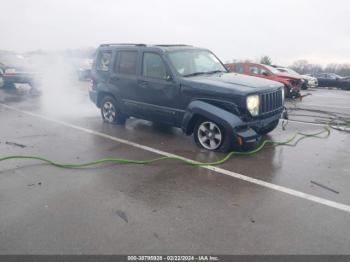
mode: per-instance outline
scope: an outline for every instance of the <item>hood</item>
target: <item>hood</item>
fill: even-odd
[[[194,83],[199,85],[206,86],[211,86],[217,88],[215,89],[221,88],[226,90],[226,91],[245,94],[254,93],[264,91],[275,90],[283,86],[281,83],[262,78],[251,76],[235,73],[217,73],[219,74],[203,75],[191,77],[184,77],[184,82],[190,85]]]
[[[294,79],[299,80],[303,78],[302,76],[295,75],[287,73],[282,72],[280,73],[275,73],[276,76],[284,78]]]
[[[310,81],[311,80],[316,80],[316,78],[308,75],[301,75],[302,78]]]

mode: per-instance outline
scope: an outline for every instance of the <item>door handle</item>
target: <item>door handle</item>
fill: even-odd
[[[112,80],[110,81],[118,81],[119,79],[120,78],[116,76],[112,76],[110,79]]]

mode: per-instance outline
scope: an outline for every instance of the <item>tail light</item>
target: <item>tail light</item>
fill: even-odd
[[[16,73],[16,69],[14,68],[9,68],[5,69],[5,70],[4,74],[7,75],[15,74]]]
[[[96,90],[96,81],[92,79],[90,81],[90,89],[91,91]]]

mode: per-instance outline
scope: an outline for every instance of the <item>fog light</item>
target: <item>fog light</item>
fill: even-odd
[[[244,143],[244,141],[242,137],[238,136],[237,137],[237,141],[240,146],[242,146]]]

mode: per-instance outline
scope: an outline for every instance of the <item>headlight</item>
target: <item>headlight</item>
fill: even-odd
[[[247,108],[251,115],[253,116],[257,116],[259,113],[259,106],[260,102],[259,97],[258,95],[252,95],[247,97]]]

